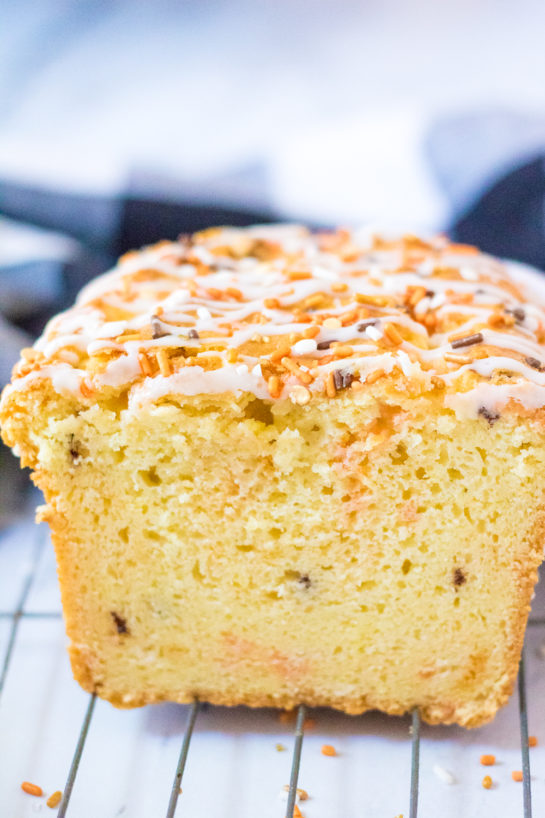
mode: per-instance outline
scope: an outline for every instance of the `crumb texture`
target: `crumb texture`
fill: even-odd
[[[490,719],[509,694],[515,677],[530,597],[542,551],[544,447],[540,432],[528,422],[457,420],[452,412],[434,411],[433,401],[383,395],[356,403],[348,397],[302,408],[288,402],[269,404],[251,397],[221,402],[196,397],[182,406],[166,404],[135,414],[94,407],[77,415],[52,418],[36,434],[37,460],[35,478],[50,500],[46,514],[54,533],[74,670],[82,685],[122,707],[166,699],[186,702],[195,696],[215,703],[290,706],[302,701],[357,713],[372,707],[399,714],[419,704],[427,721],[476,725]]]

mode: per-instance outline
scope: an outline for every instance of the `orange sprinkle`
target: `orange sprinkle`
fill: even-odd
[[[280,361],[285,357],[288,356],[291,350],[291,345],[286,346],[281,346],[274,352],[269,356],[272,363]]]
[[[242,301],[243,299],[243,295],[239,288],[232,287],[230,286],[225,289],[226,294],[227,294],[233,298],[238,301]]]
[[[303,818],[303,816],[298,806],[294,804],[293,818]]]
[[[409,299],[409,305],[413,307],[417,305],[420,300],[425,297],[426,293],[426,289],[421,286],[417,286],[412,293]]]
[[[307,339],[312,339],[316,337],[319,333],[320,329],[317,325],[306,328],[303,332],[303,337]]]
[[[207,292],[210,297],[215,300],[221,300],[223,296],[223,291],[217,288],[212,287],[208,288],[207,287]]]
[[[465,244],[459,244],[453,243],[446,248],[449,253],[463,254],[474,255],[479,252],[477,248],[473,246]]]
[[[280,303],[277,298],[268,298],[264,299],[264,306],[268,309],[276,309],[280,308]]]
[[[321,293],[317,293],[312,295],[305,299],[304,303],[305,309],[313,308],[313,307],[317,308],[321,306],[324,301],[324,295]]]
[[[491,754],[484,754],[480,756],[480,761],[481,765],[486,766],[491,766],[495,764],[496,760],[496,759],[495,755]]]
[[[523,780],[523,775],[522,771],[518,770],[514,771],[513,770],[511,774],[513,781],[518,782],[522,782]]]
[[[355,298],[358,303],[364,304],[368,304],[376,306],[387,306],[390,302],[390,298],[387,296],[373,295],[369,295],[360,293],[356,293]]]
[[[146,353],[141,350],[138,354],[138,358],[141,370],[142,370],[143,374],[147,376],[151,376],[153,372],[152,366]]]
[[[336,292],[344,292],[348,289],[348,285],[344,282],[333,282],[331,285],[331,291]]]
[[[308,272],[302,271],[292,271],[287,273],[287,278],[292,281],[296,281],[309,279],[313,276]]]
[[[370,384],[374,383],[383,376],[385,375],[384,369],[379,369],[370,373],[366,378],[365,383]]]
[[[39,797],[43,796],[43,792],[42,788],[37,785],[25,781],[21,785],[21,789],[27,794]]]
[[[166,348],[159,348],[156,353],[156,356],[160,372],[164,377],[168,377],[172,374],[172,370],[170,360]]]
[[[355,391],[362,391],[364,387],[361,381],[355,380],[351,383],[351,389]]]
[[[326,381],[326,392],[327,396],[331,398],[335,397],[336,393],[336,389],[334,379],[334,375],[333,371],[329,371]]]
[[[47,806],[51,808],[58,806],[62,798],[62,792],[59,790],[53,793],[46,801]]]
[[[292,359],[284,356],[281,360],[282,365],[291,372],[296,375],[303,384],[310,384],[313,380],[312,376],[308,373],[302,370]]]
[[[485,775],[482,780],[482,784],[483,788],[488,789],[492,788],[492,779],[489,775]]]
[[[85,382],[87,381],[82,381],[80,385],[80,390],[83,396],[87,398],[91,398],[93,396],[94,392],[92,388]]]
[[[354,351],[352,347],[348,345],[338,344],[340,345],[333,347],[332,344],[331,350],[335,357],[339,357],[343,358],[348,357],[353,355]]]
[[[281,385],[281,381],[278,375],[273,375],[268,378],[267,384],[269,392],[272,398],[279,398],[282,390]]]
[[[384,324],[384,333],[393,344],[399,345],[403,342],[403,338],[395,326],[390,323]]]
[[[528,742],[529,746],[529,747],[533,747],[537,746],[538,742],[537,737],[535,736],[529,736]]]
[[[337,754],[335,748],[331,745],[324,744],[321,748],[321,753],[326,756],[336,756]]]

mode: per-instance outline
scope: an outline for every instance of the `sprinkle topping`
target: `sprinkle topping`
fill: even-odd
[[[509,378],[511,394],[535,407],[545,404],[545,300],[528,295],[522,282],[514,279],[502,264],[472,248],[449,243],[444,236],[425,241],[409,235],[393,240],[363,232],[342,230],[312,234],[300,226],[268,226],[241,229],[216,228],[126,254],[115,269],[87,285],[72,308],[52,320],[33,348],[25,351],[14,373],[15,384],[24,378],[49,377],[56,391],[76,393],[81,402],[94,402],[104,389],[128,390],[130,406],[155,401],[170,395],[250,392],[265,400],[287,399],[303,406],[317,396],[340,399],[344,394],[362,392],[377,382],[405,389],[408,381],[447,400],[461,389],[466,396],[484,380],[493,391]],[[473,403],[495,417],[495,396],[507,395],[505,388]]]

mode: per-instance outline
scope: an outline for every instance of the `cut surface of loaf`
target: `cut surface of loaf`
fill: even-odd
[[[366,231],[311,234],[302,228],[265,226],[239,230],[223,227],[126,255],[116,269],[88,285],[72,308],[53,319],[33,348],[24,352],[0,405],[3,439],[15,447],[47,499],[40,515],[49,522],[55,546],[74,677],[86,688],[124,708],[163,700],[292,707],[301,702],[358,713],[373,707],[398,715],[418,705],[426,721],[476,726],[492,718],[513,689],[538,564],[542,557],[545,522],[545,315],[539,278],[442,238],[425,241],[409,235],[392,241]]]

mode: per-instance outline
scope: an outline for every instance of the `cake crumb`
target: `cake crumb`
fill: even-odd
[[[480,764],[484,766],[491,766],[495,764],[496,760],[496,759],[495,755],[491,754],[484,754],[480,756]]]
[[[321,753],[326,756],[335,756],[338,754],[337,753],[335,749],[332,745],[324,744],[321,748]]]
[[[307,791],[301,788],[296,788],[296,801],[303,801],[308,800],[309,796]],[[283,793],[289,793],[290,785],[286,784],[283,788]]]
[[[26,793],[38,797],[43,797],[43,791],[41,787],[26,781],[21,783],[21,789]]]
[[[523,780],[523,775],[522,771],[518,770],[514,770],[511,774],[513,781],[518,782],[522,782]]]
[[[279,752],[285,751],[285,746],[280,743],[278,743],[275,745],[275,749]]]
[[[456,784],[456,779],[450,771],[438,764],[433,765],[433,771],[436,776],[445,783],[451,785]]]
[[[487,789],[491,789],[493,784],[492,778],[488,775],[485,775],[482,780],[482,784],[483,788]]]
[[[62,793],[59,789],[49,796],[46,802],[47,806],[51,808],[54,808],[58,806],[62,798]]]

